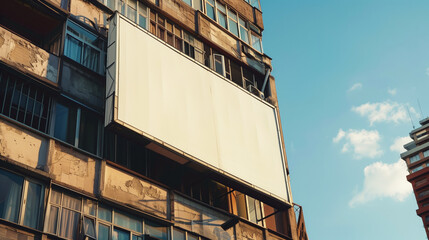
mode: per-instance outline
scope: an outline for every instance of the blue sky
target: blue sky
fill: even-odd
[[[272,56],[278,92],[291,179],[292,193],[295,202],[303,206],[309,239],[366,239],[395,239],[412,240],[427,239],[421,220],[416,214],[417,204],[410,185],[406,180],[406,167],[399,155],[403,143],[410,141],[408,134],[413,128],[406,109],[409,109],[413,124],[418,126],[418,120],[429,115],[429,96],[427,92],[429,80],[429,0],[261,0],[265,27],[263,41],[265,54]]]

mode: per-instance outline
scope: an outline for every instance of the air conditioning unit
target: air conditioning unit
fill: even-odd
[[[264,99],[264,94],[258,89],[254,86],[252,85],[248,85],[247,88],[248,91],[262,99]]]

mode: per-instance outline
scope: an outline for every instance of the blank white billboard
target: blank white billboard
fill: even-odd
[[[252,187],[266,192],[283,201],[289,201],[285,167],[276,109],[238,86],[169,46],[138,26],[117,14],[111,21],[109,36],[108,60],[107,95],[106,118],[131,126],[133,130],[149,135],[178,149],[215,169],[223,171]],[[112,107],[112,93],[115,97],[116,107]],[[109,91],[109,82],[112,87]]]

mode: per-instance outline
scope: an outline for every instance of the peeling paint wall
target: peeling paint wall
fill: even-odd
[[[230,217],[221,213],[220,213],[177,195],[175,195],[174,200],[174,217],[175,225],[180,227],[189,231],[195,232],[201,235],[210,239],[219,240],[235,240],[234,230],[235,229],[231,228],[227,231],[225,231],[219,226],[231,218]]]
[[[143,211],[148,212],[163,218],[168,218],[168,194],[167,190],[161,188],[142,179],[114,168],[106,165],[104,175],[104,185],[101,194],[104,197],[109,198],[118,202],[135,207]]]
[[[260,229],[244,223],[242,222],[238,222],[240,223],[236,225],[236,229],[237,239],[250,240],[264,240],[263,230]]]
[[[49,149],[50,153],[47,167],[52,179],[57,181],[74,187],[85,192],[95,194],[96,192],[100,169],[100,161],[89,157],[77,151],[72,148],[55,141],[56,140],[51,140]]]
[[[27,131],[15,126],[8,122],[0,119],[0,155],[2,156],[21,163],[30,167],[37,168],[43,168],[46,164],[48,148],[48,140],[44,138],[37,134]]]
[[[52,82],[56,83],[58,76],[58,69],[59,59],[56,55],[51,54],[44,50],[29,42],[10,32],[5,29],[0,27],[0,60],[20,70],[28,72],[47,79]]]
[[[199,25],[199,32],[202,36],[223,49],[232,55],[240,59],[241,56],[237,49],[237,40],[233,37],[226,33],[225,30],[220,29],[217,25],[211,22],[208,17],[200,13],[198,17]]]

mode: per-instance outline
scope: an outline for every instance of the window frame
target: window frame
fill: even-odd
[[[16,222],[14,221],[2,218],[1,219],[15,223],[19,225],[24,226],[28,228],[39,230],[39,231],[43,229],[43,224],[41,224],[44,220],[44,216],[45,210],[44,212],[45,201],[47,194],[46,195],[47,187],[42,182],[26,176],[22,174],[17,173],[4,168],[0,168],[0,170],[16,176],[22,178],[21,192],[19,193],[20,199],[19,204],[17,204],[18,209],[17,212],[17,217]],[[30,182],[41,186],[39,200],[39,212],[37,217],[36,228],[29,226],[24,224],[27,203],[29,184]]]

